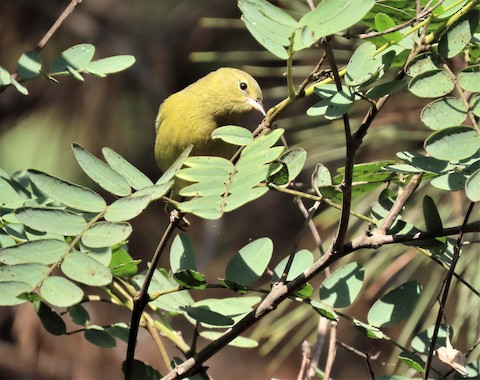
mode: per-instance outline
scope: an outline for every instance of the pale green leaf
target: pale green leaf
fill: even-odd
[[[446,95],[454,89],[454,82],[452,77],[445,71],[441,69],[436,69],[434,70],[426,71],[414,77],[409,83],[408,87],[410,91],[418,97],[427,98],[432,98]]]
[[[50,208],[41,208],[26,207],[15,210],[15,214],[19,221],[25,225],[37,231],[42,231],[67,236],[74,236],[80,234],[86,226],[86,222],[84,218],[79,215],[69,211]]]
[[[26,263],[52,264],[58,261],[66,251],[68,247],[67,243],[62,240],[45,239],[47,240],[39,240],[28,242],[5,248],[0,250],[0,262],[4,264],[11,265]]]
[[[35,51],[30,51],[23,54],[20,58],[17,65],[17,72],[19,76],[25,79],[31,79],[40,76],[41,65],[41,61],[39,53]]]
[[[119,56],[114,56],[92,61],[85,65],[83,69],[93,74],[101,76],[122,71],[132,66],[135,62],[135,57],[130,55],[117,55]]]
[[[41,172],[29,169],[28,174],[32,182],[45,194],[49,197],[71,208],[89,212],[93,212],[97,213],[103,211],[106,206],[104,199],[97,193],[87,188],[74,184],[70,183]]]
[[[83,297],[83,291],[76,285],[63,277],[57,276],[51,276],[44,281],[40,289],[40,293],[45,300],[54,306],[63,307],[71,306],[80,302]]]
[[[121,223],[105,222],[98,222],[88,229],[82,237],[82,243],[86,246],[96,248],[112,246],[126,240],[130,235],[132,231],[132,228],[130,224],[125,222]]]
[[[453,127],[445,128],[436,132],[435,132],[426,139],[424,145],[427,152],[435,158],[450,161],[457,161],[471,156],[477,152],[480,148],[480,137],[478,133],[474,128],[467,126],[455,126]]]
[[[77,161],[85,173],[96,183],[106,190],[117,196],[127,196],[131,194],[131,187],[123,176],[117,172],[104,162],[94,156],[78,144],[73,142],[72,147]]]
[[[126,179],[130,186],[136,190],[142,189],[153,185],[153,182],[143,173],[133,165],[113,150],[105,146],[102,150],[103,155],[108,163],[114,170],[122,175]]]
[[[212,133],[212,139],[220,139],[228,143],[236,145],[241,146],[247,145],[253,141],[253,135],[251,131],[245,128],[240,127],[232,125],[224,126],[215,129]]]
[[[98,261],[83,253],[72,253],[67,255],[63,261],[61,267],[63,273],[71,279],[84,284],[94,286],[105,286],[112,282],[112,276],[110,270]]]

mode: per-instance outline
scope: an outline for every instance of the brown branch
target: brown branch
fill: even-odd
[[[148,292],[148,288],[152,279],[160,258],[168,242],[182,219],[183,215],[179,214],[171,218],[170,222],[165,231],[156,249],[150,264],[140,291],[135,296],[133,300],[134,302],[130,326],[129,336],[124,371],[126,380],[132,379],[132,368],[135,352],[136,341],[141,318],[144,310],[150,299]]]
[[[337,322],[333,321],[330,324],[330,334],[328,352],[327,360],[325,369],[324,378],[326,379],[330,379],[330,375],[332,370],[336,355],[336,348],[337,326]]]
[[[370,377],[373,380],[375,380],[375,374],[371,365],[370,360],[375,360],[378,358],[379,354],[380,353],[378,353],[373,356],[369,353],[360,351],[344,343],[339,341],[337,344],[344,349],[357,355],[365,360],[367,367],[369,371]]]
[[[460,257],[460,253],[462,246],[462,240],[468,224],[468,221],[475,205],[475,203],[471,202],[464,219],[454,250],[452,261],[449,269],[445,277],[442,289],[441,288],[442,295],[440,300],[440,304],[430,346],[429,352],[426,364],[425,366],[424,379],[428,379],[428,376],[431,369],[431,365],[435,348],[436,341],[442,320],[443,312],[445,309],[449,291],[456,265]]]
[[[325,254],[296,278],[287,284],[278,283],[274,285],[270,292],[256,308],[242,319],[227,332],[222,336],[208,345],[196,354],[175,368],[162,379],[169,380],[181,378],[194,374],[198,368],[201,368],[202,364],[231,342],[235,338],[244,332],[259,320],[274,310],[282,302],[307,282],[327,267],[342,257],[355,251],[366,248],[373,248],[377,249],[384,244],[391,244],[397,242],[412,242],[429,238],[457,234],[461,231],[465,232],[480,232],[480,222],[476,222],[461,226],[456,226],[437,231],[431,231],[402,235],[381,235],[369,236],[366,234],[362,235],[353,241],[344,245],[342,251],[344,255],[333,255],[332,246],[327,250]]]
[[[46,44],[53,35],[59,28],[68,16],[74,11],[75,7],[84,0],[71,0],[70,4],[68,5],[59,17],[37,45],[34,50],[37,52],[41,51]]]

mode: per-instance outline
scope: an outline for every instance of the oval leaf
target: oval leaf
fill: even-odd
[[[81,186],[70,183],[41,172],[29,169],[28,174],[31,180],[45,195],[71,208],[89,212],[100,212],[104,210],[106,206],[104,199],[100,195],[89,189]]]
[[[107,147],[102,148],[102,152],[107,162],[116,172],[120,173],[127,181],[131,187],[137,190],[145,188],[153,185],[153,182],[143,173],[133,165],[124,158],[114,151]]]
[[[106,190],[117,196],[127,196],[131,194],[131,190],[130,186],[123,176],[114,170],[108,165],[94,156],[78,144],[74,143],[72,147],[76,159],[83,170],[92,180]]]
[[[469,199],[473,202],[477,202],[480,201],[480,169],[476,171],[467,179],[465,186],[466,194]]]
[[[252,132],[245,128],[240,127],[232,125],[224,126],[215,129],[212,133],[212,139],[220,139],[230,144],[241,146],[247,145],[253,141],[253,136]]]
[[[53,276],[46,279],[43,283],[40,289],[40,293],[45,300],[51,304],[60,307],[67,307],[80,303],[83,297],[83,291],[76,285],[63,277]]]
[[[225,277],[226,280],[242,285],[247,286],[251,284],[259,278],[265,271],[271,259],[273,252],[273,242],[268,238],[260,238],[250,243],[238,251],[238,252],[229,262],[226,268]]]
[[[196,270],[196,263],[193,244],[190,239],[186,234],[181,233],[177,235],[172,243],[170,251],[170,265],[173,273],[175,273],[181,270]]]
[[[451,161],[457,161],[471,156],[476,153],[479,148],[480,150],[480,137],[475,129],[468,126],[454,126],[437,131],[428,137],[425,141],[424,145],[427,152],[434,157],[439,159]]]
[[[356,262],[352,262],[335,271],[327,278],[322,283],[319,293],[321,301],[330,306],[337,308],[346,307],[352,304],[360,291],[364,280],[364,267]]]
[[[431,129],[437,130],[461,124],[465,119],[467,115],[467,108],[461,100],[453,97],[444,97],[428,104],[422,109],[421,118],[422,122]]]
[[[86,222],[84,218],[70,211],[46,208],[41,208],[25,207],[16,210],[15,214],[19,221],[25,225],[37,231],[42,231],[65,236],[74,236],[80,234],[86,226]]]
[[[26,263],[38,263],[48,265],[57,262],[65,253],[68,247],[67,243],[62,240],[45,239],[45,240],[30,241],[25,243],[1,249],[0,252],[0,263],[10,265]]]
[[[85,246],[95,248],[106,247],[114,245],[125,241],[132,232],[132,228],[130,224],[126,223],[97,222],[89,229],[86,232],[82,237],[82,242]]]
[[[304,270],[313,264],[313,255],[309,250],[303,249],[294,254],[294,258],[287,276],[286,280],[291,281],[304,272]],[[278,281],[281,277],[285,269],[290,256],[287,256],[275,267],[273,276],[271,281]]]
[[[76,281],[87,285],[96,286],[105,286],[112,282],[112,276],[109,269],[93,258],[88,255],[81,253],[71,253],[65,257],[62,263],[61,268],[64,274]]]
[[[429,98],[444,96],[451,92],[454,88],[454,82],[451,76],[445,71],[441,69],[436,69],[434,70],[424,72],[414,77],[409,83],[408,87],[410,91],[418,97]]]
[[[388,327],[398,324],[411,315],[421,294],[421,285],[415,281],[411,281],[401,285],[387,293],[380,299],[376,301],[369,311],[367,319],[368,319],[369,324],[379,327]]]

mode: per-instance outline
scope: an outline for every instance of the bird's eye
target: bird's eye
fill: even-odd
[[[245,91],[248,87],[247,83],[244,81],[240,81],[239,84],[239,88],[243,91]]]

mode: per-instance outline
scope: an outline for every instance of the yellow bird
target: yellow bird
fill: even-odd
[[[233,68],[221,68],[210,73],[184,89],[168,97],[160,106],[156,122],[155,158],[160,169],[164,172],[169,168],[180,154],[192,143],[193,147],[191,155],[216,156],[231,158],[237,148],[220,140],[212,140],[211,133],[218,127],[228,125],[238,125],[242,116],[252,111],[256,110],[266,115],[262,104],[262,93],[260,87],[254,78],[244,71]]]

